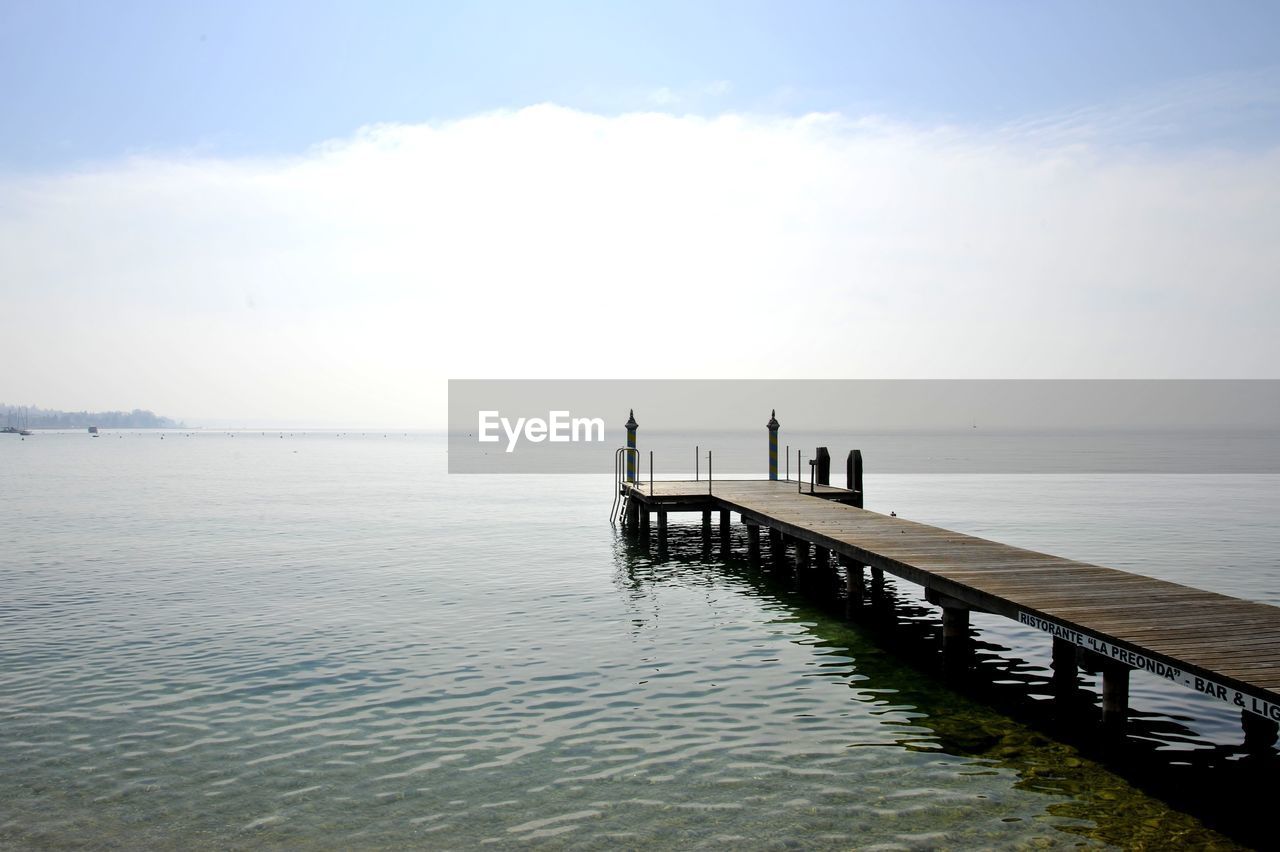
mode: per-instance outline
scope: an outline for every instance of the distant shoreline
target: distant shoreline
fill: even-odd
[[[187,425],[171,418],[158,415],[149,410],[137,409],[129,411],[69,411],[39,408],[34,406],[18,406],[0,403],[0,420],[7,424],[29,429],[75,429],[92,427],[105,428],[187,429]]]

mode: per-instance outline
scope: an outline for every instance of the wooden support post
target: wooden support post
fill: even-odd
[[[843,580],[840,573],[838,562],[831,560],[831,555],[828,551],[828,556],[822,567],[820,578],[824,595],[829,596],[837,595]]]
[[[727,549],[728,543],[730,539],[731,529],[731,512],[728,510],[721,510],[719,514],[719,532],[722,544]]]
[[[967,668],[969,655],[969,608],[945,606],[942,609],[944,666],[951,671]]]
[[[1063,639],[1054,637],[1052,641],[1052,664],[1053,672],[1052,679],[1055,698],[1065,707],[1073,703],[1076,695],[1078,680],[1077,647]]]
[[[872,567],[871,572],[872,580],[871,584],[872,598],[876,601],[882,601],[884,597],[884,574],[883,570],[877,567]]]
[[[864,567],[850,558],[841,556],[841,561],[845,568],[846,574],[845,580],[846,584],[846,601],[847,609],[851,612],[862,605],[864,593]]]
[[[1129,689],[1129,667],[1108,662],[1102,666],[1102,689],[1103,721],[1104,727],[1111,731],[1122,732],[1127,722]]]
[[[830,594],[834,584],[830,566],[830,551],[826,548],[814,545],[811,566],[806,579],[806,584],[809,590],[820,594],[824,597]]]
[[[1086,649],[1082,648],[1077,651],[1077,665],[1079,669],[1090,675],[1096,675],[1101,672],[1103,663],[1107,658],[1103,657],[1097,653]]]
[[[640,522],[640,532],[642,536],[648,536],[650,528],[650,507],[647,505],[643,505],[640,510],[639,520]]]
[[[664,509],[657,509],[658,542],[660,548],[665,548],[667,544],[667,511]]]
[[[803,570],[807,570],[810,566],[810,546],[809,542],[799,539],[795,539],[797,567]]]
[[[752,567],[758,567],[760,562],[760,529],[758,525],[754,524],[747,524],[748,542],[748,555],[749,561]]]
[[[1247,751],[1256,754],[1267,754],[1275,747],[1280,731],[1280,725],[1276,722],[1246,710],[1242,710],[1242,726],[1244,733],[1244,746]]]
[[[769,528],[770,553],[770,557],[774,567],[779,568],[785,564],[786,552],[786,546],[785,539],[782,533],[775,528]]]
[[[640,501],[633,496],[627,502],[626,526],[633,534],[638,532],[640,509]]]
[[[709,540],[711,535],[711,509],[707,509],[702,511],[702,532],[704,539]]]

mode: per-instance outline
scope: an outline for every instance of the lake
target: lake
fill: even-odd
[[[1244,756],[1238,715],[1197,694],[1136,673],[1132,681],[1133,729],[1125,748],[1106,750],[1047,722],[1048,637],[1003,619],[976,615],[980,673],[973,684],[947,684],[932,668],[938,617],[910,584],[890,584],[899,604],[890,624],[849,623],[839,610],[801,595],[788,580],[746,565],[744,529],[735,529],[735,558],[703,552],[696,514],[673,526],[666,558],[628,540],[609,524],[610,475],[448,475],[445,437],[420,433],[138,431],[0,436],[5,498],[0,540],[0,845],[183,848],[311,847],[764,848],[918,848],[1261,845],[1270,827],[1241,803],[1241,791],[1275,783],[1274,759]],[[886,474],[867,456],[867,507],[1051,553],[1280,605],[1280,475]]]

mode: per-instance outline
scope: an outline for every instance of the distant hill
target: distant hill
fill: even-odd
[[[146,410],[91,412],[86,411],[72,412],[25,406],[12,406],[0,403],[0,425],[12,425],[25,428],[64,429],[94,426],[106,428],[185,428],[184,424]]]

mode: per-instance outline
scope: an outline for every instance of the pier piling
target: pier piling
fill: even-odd
[[[748,559],[752,567],[759,567],[760,561],[760,525],[748,523],[746,524],[748,536]]]
[[[770,557],[773,567],[779,569],[784,566],[786,557],[786,551],[785,540],[779,529],[769,527]]]
[[[1052,684],[1055,698],[1064,709],[1074,704],[1078,686],[1078,678],[1077,649],[1075,645],[1055,636],[1052,641]]]
[[[943,636],[943,654],[946,667],[953,670],[967,668],[969,656],[969,638],[970,610],[964,607],[944,606],[942,610]]]
[[[1102,718],[1104,728],[1114,732],[1123,732],[1127,721],[1129,693],[1129,667],[1109,661],[1102,663]]]
[[[884,573],[883,569],[876,567],[872,567],[871,572],[871,589],[873,601],[878,602],[882,602],[884,598]]]
[[[950,670],[958,670],[967,668],[969,656],[969,646],[970,608],[963,602],[933,589],[926,589],[926,600],[942,609],[942,637],[944,665]]]
[[[849,613],[861,606],[864,592],[864,567],[851,558],[842,556],[840,560],[845,569],[846,599],[846,606]]]

